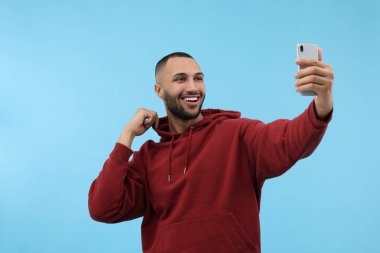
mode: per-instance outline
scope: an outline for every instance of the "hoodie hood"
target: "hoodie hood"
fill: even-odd
[[[156,128],[153,124],[153,128],[161,138],[160,137],[160,142],[165,142],[170,141],[168,153],[168,182],[171,182],[171,176],[172,178],[171,169],[171,165],[173,146],[174,139],[178,138],[183,135],[183,136],[187,137],[187,143],[186,160],[184,166],[184,175],[189,168],[191,158],[189,157],[191,145],[191,139],[193,133],[198,131],[205,127],[215,124],[217,122],[222,121],[228,119],[236,119],[241,117],[241,113],[237,111],[226,110],[216,109],[204,109],[200,111],[204,118],[200,121],[189,127],[189,129],[181,133],[177,133],[169,132],[169,121],[167,116],[159,118],[159,124]]]

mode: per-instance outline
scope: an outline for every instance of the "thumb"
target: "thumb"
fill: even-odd
[[[318,48],[318,60],[321,61],[322,61],[322,49],[320,48]]]
[[[159,124],[159,118],[157,117],[155,121],[155,127],[158,128]]]

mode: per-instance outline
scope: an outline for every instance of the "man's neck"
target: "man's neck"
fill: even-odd
[[[170,116],[168,115],[169,128],[169,132],[171,132],[177,134],[181,133],[185,131],[190,127],[200,121],[205,117],[200,113],[197,118],[189,120],[182,120],[175,117],[171,115]]]

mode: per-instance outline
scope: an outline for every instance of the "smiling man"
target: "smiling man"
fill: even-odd
[[[240,112],[220,109],[201,109],[206,95],[204,76],[197,62],[189,54],[178,52],[166,56],[157,63],[155,91],[158,97],[162,99],[166,108],[167,116],[159,118],[155,111],[141,108],[124,128],[119,139],[97,178],[93,181],[89,193],[89,210],[92,218],[100,222],[113,223],[130,220],[143,216],[141,230],[143,251],[152,253],[247,252],[260,253],[260,225],[259,218],[261,191],[265,180],[281,175],[294,165],[297,161],[310,155],[319,144],[332,117],[333,105],[332,91],[333,73],[331,66],[322,62],[321,53],[319,49],[319,61],[302,60],[295,63],[307,67],[296,73],[296,92],[313,91],[317,94],[306,110],[293,120],[280,119],[267,124],[255,119],[241,118]],[[161,138],[159,142],[148,140],[135,152],[131,150],[133,139],[145,133],[151,126]]]

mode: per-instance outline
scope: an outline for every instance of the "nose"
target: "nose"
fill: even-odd
[[[188,92],[194,92],[198,91],[198,89],[196,83],[193,79],[191,79],[186,83],[185,90]]]

